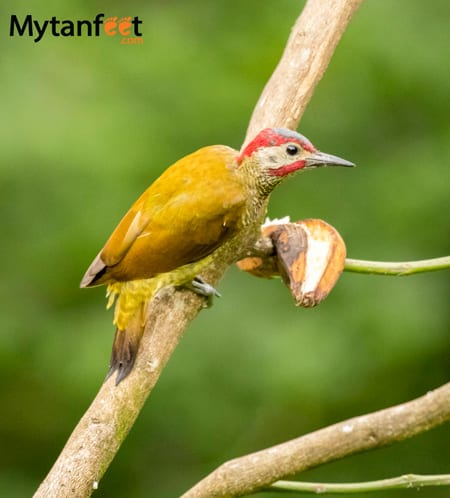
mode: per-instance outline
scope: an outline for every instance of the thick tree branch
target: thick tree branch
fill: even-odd
[[[196,315],[204,302],[189,291],[178,291],[168,289],[158,295],[149,308],[149,318],[134,370],[126,380],[116,387],[112,378],[105,383],[72,434],[62,452],[35,495],[40,498],[77,497],[88,497],[97,485],[117,451],[129,431],[187,325]],[[295,25],[282,60],[276,71],[277,76],[267,84],[249,127],[249,136],[268,125],[296,127],[317,83],[320,79],[340,38],[360,0],[308,0],[304,13]],[[234,254],[220,262],[205,276],[213,283],[220,279],[226,269],[234,260]]]
[[[164,367],[182,335],[182,331],[197,314],[205,300],[188,291],[177,291],[170,287],[157,295],[150,305],[147,329],[142,340],[141,347],[142,354],[138,355],[134,369],[125,381],[116,386],[113,377],[104,383],[93,402],[73,432],[56,462],[34,496],[47,498],[86,497],[91,495],[135,421],[145,401],[158,379]],[[225,268],[219,268],[215,270],[217,276]],[[216,276],[211,272],[212,279]]]
[[[449,383],[415,400],[363,416],[353,418],[270,448],[232,460],[224,464],[184,494],[182,498],[212,498],[242,496],[253,493],[282,478],[355,453],[387,445],[408,438],[437,426],[450,419],[450,383]]]
[[[296,129],[316,86],[322,77],[331,59],[335,49],[352,16],[360,4],[362,0],[308,0],[300,16],[293,27],[289,40],[279,63],[263,91],[254,110],[248,129],[244,145],[256,135],[262,128],[280,126],[292,129]]]

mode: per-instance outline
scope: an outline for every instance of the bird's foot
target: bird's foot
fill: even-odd
[[[198,276],[194,278],[189,286],[192,290],[198,294],[207,298],[207,306],[209,307],[212,305],[214,297],[221,297],[221,294],[211,285],[206,282],[200,277]]]

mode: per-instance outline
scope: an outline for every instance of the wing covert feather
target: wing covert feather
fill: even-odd
[[[241,178],[237,172],[236,156],[238,152],[226,146],[211,146],[202,149],[180,160],[169,168],[144,192],[127,213],[111,235],[100,254],[100,259],[106,264],[100,284],[112,280],[130,280],[140,278],[148,278],[162,272],[170,271],[182,265],[201,259],[210,253],[235,233],[239,226],[246,203],[246,193]]]

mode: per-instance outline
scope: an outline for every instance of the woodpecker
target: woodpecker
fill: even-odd
[[[117,370],[116,385],[130,373],[134,363],[145,324],[146,306],[153,296],[163,287],[191,285],[199,294],[210,295],[217,292],[199,277],[208,266],[226,252],[234,251],[236,261],[243,258],[250,247],[260,236],[270,194],[284,179],[298,171],[323,166],[354,166],[354,164],[338,157],[318,151],[306,137],[294,131],[281,128],[268,128],[263,130],[240,152],[224,145],[207,146],[175,162],[138,198],[117,226],[84,275],[80,288],[107,284],[108,308],[115,302],[114,323],[117,329],[112,352],[108,377]]]

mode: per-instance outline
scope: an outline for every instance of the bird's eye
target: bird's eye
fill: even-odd
[[[296,155],[299,151],[299,147],[295,145],[292,144],[288,144],[290,145],[287,145],[286,150],[287,154],[292,156]]]

